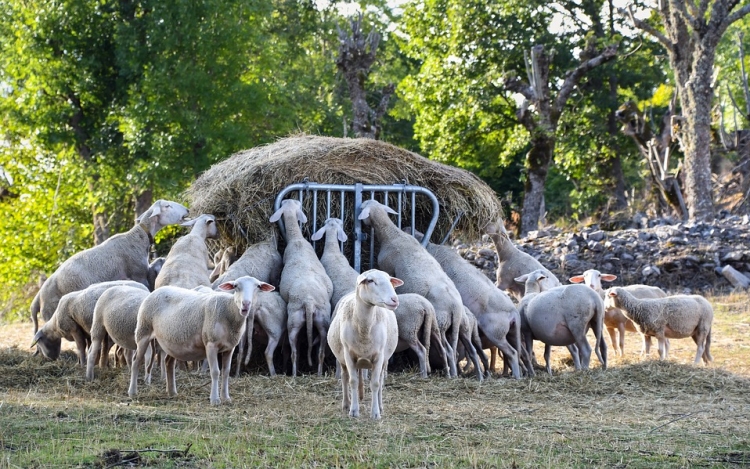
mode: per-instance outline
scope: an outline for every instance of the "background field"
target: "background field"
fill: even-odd
[[[610,356],[610,369],[602,371],[595,359],[592,371],[574,373],[563,348],[553,354],[554,375],[518,380],[495,378],[481,384],[472,378],[447,379],[436,375],[424,381],[412,373],[391,373],[386,380],[383,421],[369,420],[369,391],[364,402],[364,418],[350,420],[341,409],[341,387],[333,376],[277,377],[247,375],[230,381],[231,404],[214,407],[208,405],[210,377],[190,372],[178,373],[178,397],[168,399],[162,382],[140,387],[137,400],[127,398],[128,377],[123,369],[104,370],[93,383],[86,383],[70,348],[54,363],[30,355],[31,324],[10,324],[0,327],[0,467],[129,467],[133,465],[168,467],[717,467],[750,466],[750,307],[747,293],[710,297],[716,312],[712,340],[713,367],[692,366],[695,349],[692,339],[673,340],[670,361],[640,360],[638,337],[627,335],[625,358]]]

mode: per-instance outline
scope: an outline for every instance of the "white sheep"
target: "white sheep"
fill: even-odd
[[[286,234],[286,246],[283,257],[284,264],[281,275],[279,290],[282,297],[287,304],[288,322],[287,326],[292,358],[292,374],[296,377],[297,367],[297,339],[302,327],[306,325],[308,345],[308,363],[312,367],[313,328],[317,329],[320,340],[318,358],[318,375],[322,375],[322,369],[326,348],[327,332],[331,319],[331,298],[333,290],[332,283],[311,245],[303,236],[298,221],[305,223],[307,219],[298,200],[287,199],[281,202],[281,207],[270,217],[269,222],[276,222],[283,217]]]
[[[460,295],[453,282],[443,270],[440,265],[413,236],[403,232],[393,224],[388,215],[397,213],[372,198],[362,203],[358,218],[374,228],[375,234],[380,246],[377,260],[379,268],[401,279],[405,283],[400,291],[404,293],[415,293],[423,296],[431,302],[435,310],[437,321],[441,332],[443,345],[447,352],[451,378],[457,376],[456,361],[456,351],[459,339],[459,332],[463,309]]]
[[[623,288],[616,287],[606,290],[605,295],[612,299],[614,306],[621,309],[627,317],[633,321],[642,334],[658,338],[660,359],[664,360],[668,359],[668,347],[664,341],[668,338],[679,338],[692,337],[697,345],[697,350],[694,363],[699,364],[702,358],[706,365],[713,361],[710,350],[713,310],[711,304],[703,297],[699,295],[674,295],[663,298],[647,299],[639,299]]]
[[[188,209],[173,201],[157,200],[146,212],[139,216],[135,226],[127,232],[114,235],[101,244],[77,253],[68,259],[46,280],[33,300],[31,307],[31,314],[34,325],[34,333],[39,329],[37,316],[40,310],[43,320],[49,320],[54,312],[61,297],[67,293],[81,290],[92,284],[107,281],[131,279],[148,286],[148,275],[149,267],[148,260],[149,250],[156,233],[165,226],[178,223],[188,215]]]
[[[580,275],[574,276],[569,279],[572,283],[583,283],[598,292],[603,299],[605,308],[604,324],[610,336],[612,346],[617,354],[624,355],[624,343],[625,331],[638,332],[635,324],[623,314],[622,310],[614,306],[611,300],[606,297],[601,281],[613,282],[618,277],[611,274],[604,274],[595,269],[590,269]],[[668,296],[661,288],[645,285],[631,285],[622,287],[637,298],[662,298]],[[650,353],[651,337],[642,334],[642,344],[641,355]]]
[[[206,238],[215,238],[219,235],[214,216],[209,214],[203,214],[196,218],[180,224],[183,226],[192,226],[190,233],[179,238],[172,247],[155,281],[155,289],[165,286],[174,286],[189,289],[201,285],[210,286],[208,267],[209,255],[206,243]]]
[[[339,302],[328,332],[328,342],[341,367],[341,378],[343,394],[343,410],[348,410],[351,417],[359,417],[359,402],[363,397],[363,388],[362,369],[371,370],[370,385],[372,400],[371,415],[372,419],[380,419],[383,411],[383,385],[388,361],[396,349],[398,342],[398,324],[393,311],[399,306],[399,300],[394,288],[404,284],[400,279],[391,277],[383,271],[372,269],[358,275],[355,291],[344,296]]]
[[[139,282],[126,280],[95,283],[82,290],[68,293],[62,296],[53,315],[34,335],[32,346],[36,345],[46,358],[56,360],[60,354],[62,338],[76,343],[79,365],[86,366],[86,347],[89,342],[95,307],[98,299],[109,288],[125,285],[140,289],[148,294],[148,288]]]
[[[97,301],[95,307],[90,331],[91,339],[91,345],[89,349],[86,372],[86,379],[90,381],[94,379],[94,366],[101,349],[103,357],[107,357],[110,348],[114,343],[125,350],[125,358],[129,367],[132,363],[132,356],[136,349],[135,334],[138,311],[143,300],[148,296],[149,292],[143,289],[127,285],[121,285],[112,287],[103,292]],[[147,358],[146,382],[150,382],[151,360]]]
[[[516,283],[514,279],[537,270],[542,270],[546,277],[542,286],[546,290],[562,285],[556,276],[543,266],[532,256],[518,249],[511,241],[504,226],[502,219],[495,222],[489,222],[484,229],[494,243],[498,258],[498,264],[496,278],[496,286],[502,290],[508,291],[519,301],[524,295],[524,286]]]
[[[273,359],[276,348],[283,339],[287,331],[287,306],[278,292],[259,292],[253,307],[247,319],[246,334],[238,345],[237,364],[237,375],[241,367],[240,364],[247,365],[250,360],[253,344],[253,334],[263,334],[267,340],[267,345],[265,351],[265,356],[271,377],[276,375]]]
[[[274,285],[278,285],[283,264],[282,257],[278,251],[276,238],[274,234],[267,240],[257,243],[248,246],[243,254],[236,261],[229,263],[232,256],[231,252],[228,247],[220,263],[226,265],[226,269],[213,281],[212,287],[216,288],[219,284],[229,280],[233,280],[242,276],[251,276],[270,284]]]
[[[245,276],[219,285],[220,292],[207,293],[170,286],[158,288],[143,301],[139,309],[135,335],[137,350],[131,369],[131,378],[128,393],[131,398],[137,394],[138,369],[143,362],[151,340],[156,340],[159,346],[166,354],[167,392],[169,396],[176,396],[175,366],[176,360],[193,361],[207,359],[210,371],[211,383],[210,404],[219,405],[219,381],[221,377],[221,397],[226,403],[231,401],[228,390],[229,371],[233,352],[245,330],[246,318],[259,291],[274,291],[274,286],[250,277]],[[221,356],[221,369],[218,361]],[[231,295],[223,292],[234,292]]]
[[[454,283],[461,297],[462,302],[470,311],[476,319],[479,328],[490,344],[500,349],[511,368],[513,377],[520,378],[519,359],[517,351],[520,347],[520,318],[516,308],[511,300],[505,292],[497,288],[487,276],[463,258],[453,249],[449,247],[428,243],[427,250],[438,262],[447,275]]]
[[[324,250],[322,255],[320,261],[332,282],[333,290],[331,301],[332,311],[342,296],[354,290],[358,274],[356,270],[350,266],[349,261],[339,248],[339,242],[345,242],[348,238],[343,229],[343,221],[338,218],[328,218],[323,226],[310,237],[314,241],[320,240],[325,235],[325,241]]]
[[[430,302],[421,295],[406,293],[398,295],[399,305],[394,311],[397,320],[399,341],[395,353],[410,349],[416,353],[419,363],[420,375],[426,379],[430,370],[429,357],[431,342],[431,337],[434,331],[439,340],[439,331],[437,327],[434,308]],[[447,357],[444,350],[438,340],[435,345],[443,351],[441,357],[445,360],[445,371],[449,372]]]
[[[546,275],[541,269],[515,279],[518,283],[525,283],[525,294],[519,306],[519,313],[521,317],[521,330],[525,350],[522,354],[528,373],[533,376],[534,372],[529,358],[533,345],[533,340],[539,340],[545,343],[545,351],[546,371],[551,374],[550,351],[552,346],[568,346],[576,369],[588,369],[591,352],[591,348],[586,338],[587,331],[592,327],[595,337],[595,352],[604,369],[607,365],[606,344],[602,336],[602,331],[604,308],[602,298],[592,289],[583,285],[575,284],[556,287],[546,291],[540,286]]]

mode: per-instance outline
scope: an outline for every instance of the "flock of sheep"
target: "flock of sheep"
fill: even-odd
[[[602,333],[606,326],[616,352],[623,353],[625,331],[637,331],[643,336],[643,353],[648,353],[652,336],[657,338],[660,358],[667,359],[670,338],[692,337],[697,345],[696,362],[711,363],[710,344],[713,310],[701,295],[667,295],[659,288],[641,285],[603,289],[601,281],[615,281],[616,276],[590,270],[570,278],[571,285],[564,285],[535,259],[514,246],[500,221],[487,224],[485,230],[495,244],[499,260],[496,284],[449,247],[428,243],[425,249],[417,239],[422,235],[401,230],[388,216],[397,212],[373,199],[362,203],[357,218],[372,228],[379,245],[377,268],[358,275],[341,251],[339,243],[348,240],[341,219],[329,218],[311,239],[326,239],[320,260],[299,226],[307,221],[299,201],[287,198],[268,222],[284,221],[286,244],[282,260],[274,239],[249,246],[239,258],[230,247],[216,254],[211,272],[206,239],[218,236],[214,216],[204,214],[185,222],[189,210],[176,202],[160,200],[139,217],[134,228],[69,258],[46,281],[33,301],[34,345],[48,359],[58,358],[62,339],[75,341],[80,364],[86,367],[86,379],[94,379],[94,365],[107,366],[110,348],[117,345],[132,370],[128,395],[136,396],[140,368],[145,368],[145,383],[150,383],[153,364],[159,361],[170,397],[176,395],[175,368],[177,361],[202,362],[211,373],[210,404],[230,401],[228,384],[233,355],[237,375],[250,358],[254,333],[267,338],[265,356],[271,376],[275,375],[273,355],[279,343],[289,342],[293,376],[297,374],[299,333],[307,335],[307,363],[313,368],[313,349],[317,346],[317,374],[322,374],[326,349],[333,351],[341,378],[344,410],[356,418],[367,372],[372,394],[372,419],[382,417],[382,387],[389,359],[395,352],[412,349],[418,357],[421,377],[429,376],[432,362],[449,377],[458,376],[461,359],[471,360],[479,381],[490,375],[499,350],[503,361],[503,374],[518,378],[534,375],[533,340],[545,343],[546,370],[550,372],[550,346],[567,346],[576,369],[588,369],[592,348],[585,335],[592,328],[595,337],[594,352],[605,369],[607,365],[607,346]],[[166,258],[148,263],[150,245],[161,227],[178,223],[192,230],[176,241]],[[491,349],[491,363],[482,350]],[[38,328],[38,313],[46,322]]]

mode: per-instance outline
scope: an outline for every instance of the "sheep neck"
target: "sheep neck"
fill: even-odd
[[[378,306],[369,303],[362,299],[357,290],[357,301],[355,302],[354,313],[354,319],[353,324],[360,338],[369,338],[370,332],[377,321],[376,320],[377,310]]]
[[[382,209],[371,209],[369,216],[372,220],[371,226],[374,227],[378,240],[382,242],[381,240],[395,238],[403,234],[391,220],[386,211]]]
[[[284,224],[285,232],[286,230],[287,242],[291,239],[302,239],[303,237],[302,232],[297,220],[296,214],[289,211],[284,211],[283,216]]]
[[[324,252],[336,253],[336,251],[340,251],[339,246],[337,235],[337,230],[333,229],[326,230]]]
[[[502,261],[511,257],[512,254],[516,249],[512,244],[509,239],[502,235],[497,233],[489,234],[489,235],[492,240],[496,250],[498,257],[498,261]]]
[[[618,301],[620,309],[626,312],[628,317],[637,322],[645,319],[638,304],[638,300],[633,296],[629,293],[621,289],[618,293]]]
[[[134,228],[130,230],[137,230],[137,228],[139,228],[143,230],[147,236],[149,241],[149,244],[153,244],[155,241],[154,237],[156,230],[155,230],[153,234],[151,231],[151,227],[150,223],[142,222],[133,227]]]

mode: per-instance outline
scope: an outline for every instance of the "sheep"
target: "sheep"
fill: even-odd
[[[279,293],[275,292],[259,292],[252,310],[248,316],[245,337],[240,341],[237,359],[237,374],[239,374],[240,364],[248,365],[252,350],[252,337],[254,333],[264,334],[268,338],[265,352],[265,356],[271,377],[276,376],[275,367],[273,361],[274,352],[287,331],[287,306]],[[246,346],[247,353],[243,352]]]
[[[572,283],[583,283],[598,292],[604,301],[605,309],[604,324],[610,336],[611,342],[616,354],[623,355],[625,331],[637,332],[635,324],[623,314],[622,310],[613,306],[611,300],[607,299],[601,284],[602,280],[609,282],[616,280],[617,276],[610,274],[603,274],[597,270],[591,268],[580,275],[574,276],[569,279]],[[662,298],[668,296],[661,288],[644,285],[631,285],[623,287],[637,298]],[[651,340],[650,336],[642,335],[642,344],[641,355],[648,354],[650,350]],[[617,336],[619,332],[619,341]]]
[[[180,224],[183,226],[192,226],[190,233],[178,239],[172,247],[155,281],[155,289],[165,286],[174,286],[189,289],[200,285],[211,286],[207,269],[209,256],[206,242],[206,238],[216,238],[218,234],[214,216],[209,214],[203,214],[198,217]]]
[[[89,286],[82,290],[66,293],[59,301],[53,316],[34,334],[32,348],[35,344],[45,357],[52,360],[56,360],[60,354],[62,338],[76,343],[78,361],[81,366],[86,366],[86,348],[93,320],[95,306],[100,296],[109,288],[124,285],[140,289],[148,294],[148,288],[139,282],[125,280],[118,281],[100,282]]]
[[[150,208],[137,218],[136,225],[127,232],[114,235],[101,244],[77,253],[65,261],[44,283],[32,302],[31,313],[35,334],[38,330],[38,315],[40,311],[44,321],[49,320],[56,309],[61,297],[67,293],[81,290],[92,284],[107,281],[131,279],[148,287],[148,254],[155,235],[162,227],[180,222],[188,215],[188,209],[176,202],[161,200],[157,200]]]
[[[551,375],[550,350],[553,345],[568,346],[574,362],[575,369],[589,368],[591,348],[586,338],[586,334],[589,328],[593,328],[595,337],[595,352],[604,369],[607,365],[606,356],[606,343],[602,337],[602,331],[604,308],[602,298],[591,288],[578,284],[560,286],[545,291],[541,286],[546,276],[541,269],[517,278],[517,282],[525,284],[525,294],[519,306],[519,312],[521,319],[521,330],[526,353],[522,353],[528,373],[533,377],[534,373],[529,356],[531,352],[534,339],[542,341],[545,345],[546,370]]]
[[[546,277],[542,286],[545,291],[561,285],[557,277],[544,267],[532,256],[518,249],[511,241],[504,226],[502,219],[495,222],[491,222],[486,225],[484,230],[492,240],[497,252],[498,262],[496,277],[496,285],[500,290],[509,291],[519,302],[525,293],[523,286],[515,282],[515,278],[532,272],[536,270],[542,270]]]
[[[398,344],[398,325],[394,311],[399,305],[399,300],[394,288],[404,284],[400,279],[392,277],[383,271],[371,269],[358,276],[355,290],[345,296],[339,301],[328,332],[328,342],[341,368],[341,378],[343,394],[343,408],[345,412],[348,408],[350,417],[359,417],[359,402],[363,397],[363,388],[362,369],[371,369],[370,386],[372,399],[371,414],[372,419],[380,419],[383,411],[382,391],[387,364]]]
[[[429,358],[431,343],[431,338],[434,332],[436,340],[435,344],[444,362],[446,373],[449,372],[446,352],[439,340],[440,335],[436,321],[434,308],[430,302],[422,296],[417,294],[406,293],[398,295],[399,305],[394,311],[398,327],[398,344],[394,354],[409,349],[414,351],[419,359],[420,376],[426,379],[430,371]]]
[[[226,272],[229,267],[238,259],[235,246],[229,246],[225,248],[218,250],[215,254],[213,259],[214,263],[214,267],[209,275],[209,279],[212,284],[217,280],[219,276]]]
[[[303,236],[298,221],[305,223],[307,219],[298,200],[287,199],[281,202],[281,207],[270,217],[269,222],[276,222],[283,217],[286,234],[286,246],[283,257],[284,264],[281,275],[279,290],[282,297],[287,304],[288,319],[287,326],[292,358],[292,375],[296,377],[297,367],[297,337],[302,327],[306,325],[308,345],[308,363],[312,367],[313,328],[317,329],[320,338],[318,358],[318,376],[322,375],[322,369],[326,348],[327,332],[331,319],[331,298],[333,290],[332,283],[311,245]]]
[[[343,229],[343,221],[338,218],[328,218],[323,226],[310,237],[314,241],[320,240],[325,235],[325,241],[324,250],[322,255],[320,261],[332,282],[333,290],[331,301],[332,311],[342,296],[354,290],[358,274],[356,270],[350,266],[349,262],[346,257],[341,251],[338,242],[345,242],[348,238]]]
[[[518,351],[520,347],[520,319],[516,308],[511,300],[505,292],[495,287],[489,278],[449,247],[428,243],[427,250],[438,262],[447,275],[454,283],[461,297],[462,302],[470,311],[478,322],[478,326],[491,345],[495,346],[500,349],[510,365],[513,377],[520,378]],[[417,238],[421,239],[421,234],[417,234]],[[509,337],[512,343],[507,342]]]
[[[234,281],[225,282],[218,286],[221,292],[206,293],[173,286],[166,286],[157,289],[146,297],[139,308],[135,336],[137,352],[131,368],[131,376],[128,394],[131,398],[136,397],[138,369],[143,362],[150,341],[154,339],[167,356],[166,371],[167,392],[170,397],[177,394],[175,375],[176,360],[191,361],[207,359],[211,378],[210,405],[218,405],[222,401],[231,402],[228,390],[229,371],[232,354],[244,331],[246,318],[259,291],[273,291],[276,287],[248,276],[243,276]],[[219,381],[221,377],[221,401],[219,397]],[[221,356],[221,373],[219,362]],[[231,295],[223,292],[234,292]]]
[[[240,258],[230,264],[232,252],[228,247],[220,263],[227,266],[224,272],[219,275],[212,283],[212,288],[216,288],[219,284],[229,280],[233,280],[242,276],[251,276],[270,284],[278,286],[283,262],[281,256],[278,251],[276,237],[273,236],[267,240],[248,246]]]
[[[658,339],[660,359],[664,360],[668,359],[668,347],[664,340],[668,338],[679,338],[692,337],[697,346],[697,352],[693,363],[699,364],[702,358],[706,365],[713,361],[710,350],[713,310],[711,304],[703,297],[699,295],[675,295],[662,298],[654,298],[640,299],[621,287],[615,287],[607,290],[604,294],[611,299],[614,306],[621,309],[627,317],[633,321],[641,334],[654,336]]]
[[[90,381],[94,379],[94,364],[103,344],[106,344],[102,355],[106,357],[113,342],[127,351],[125,357],[129,366],[132,362],[132,352],[136,351],[135,334],[138,310],[141,303],[148,296],[149,292],[137,287],[126,285],[112,287],[103,292],[97,301],[95,307],[90,331],[91,339],[91,345],[89,349],[86,372],[86,379]],[[151,361],[147,360],[146,381],[150,382]]]
[[[158,257],[152,261],[149,265],[148,276],[148,287],[151,292],[155,289],[155,283],[156,279],[160,272],[163,266],[166,259],[163,257]]]
[[[457,377],[456,360],[456,351],[459,339],[459,332],[463,309],[460,295],[453,282],[436,261],[415,238],[397,228],[390,219],[388,213],[395,214],[394,210],[372,199],[361,204],[358,218],[374,228],[376,237],[380,244],[380,249],[377,260],[379,268],[403,280],[402,293],[415,293],[424,296],[434,307],[443,345],[447,352],[450,372],[449,377]]]

